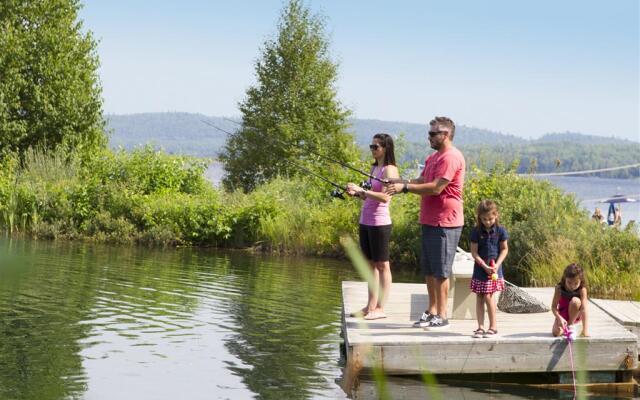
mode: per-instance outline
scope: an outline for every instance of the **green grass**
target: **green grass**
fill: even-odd
[[[60,150],[49,152],[29,151],[23,157],[5,156],[0,163],[0,228],[13,235],[41,238],[155,245],[182,245],[251,248],[271,252],[338,257],[347,256],[339,241],[342,235],[357,236],[360,199],[339,200],[328,196],[330,188],[322,182],[303,177],[277,178],[247,194],[241,192],[227,193],[211,186],[204,179],[205,160],[169,155],[146,147],[129,153],[104,150],[89,157],[77,157]],[[519,177],[511,171],[499,167],[489,172],[474,169],[467,179],[464,196],[466,221],[460,246],[468,250],[468,234],[473,224],[475,206],[483,198],[493,199],[499,204],[501,221],[510,233],[510,253],[504,265],[507,279],[522,285],[551,286],[559,280],[563,268],[573,261],[585,266],[591,296],[640,300],[640,240],[634,224],[624,231],[606,228],[592,222],[573,197],[565,195],[548,182]],[[420,234],[418,221],[419,197],[412,195],[395,196],[390,204],[393,223],[391,258],[393,264],[418,269]]]

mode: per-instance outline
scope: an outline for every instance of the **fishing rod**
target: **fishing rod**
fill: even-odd
[[[282,144],[288,145],[292,145],[302,150],[307,151],[315,155],[331,162],[335,163],[359,173],[369,178],[380,182],[385,184],[390,182],[386,179],[381,179],[370,174],[357,168],[351,166],[347,164],[324,155],[320,154],[302,146],[296,143],[287,143],[282,140],[278,138],[272,138],[278,141]],[[367,190],[371,189],[371,184],[365,181],[360,185]],[[223,117],[224,120],[234,123],[242,127],[242,124],[229,118]],[[255,129],[254,127],[249,129]]]
[[[345,188],[334,182],[300,165],[289,160],[284,160],[287,162],[309,174],[318,178],[334,186],[336,188],[329,194],[333,197],[338,198],[345,200],[344,196],[343,196]],[[232,133],[204,120],[200,121],[218,130],[228,134]]]
[[[331,196],[343,199],[344,187],[341,186],[299,165],[289,160],[284,160],[287,162],[302,170],[327,182],[336,187],[335,191],[332,191]],[[383,180],[340,162],[310,151],[313,153],[321,157],[326,158],[358,172],[383,183],[387,183],[387,180]],[[200,121],[224,133],[231,135],[232,133],[204,120]],[[371,182],[363,181],[360,186],[366,190],[371,190]],[[227,118],[222,118],[228,121],[241,125],[240,123]],[[286,144],[283,140],[275,138],[282,143]],[[306,150],[300,146],[295,144],[294,145],[304,150]]]
[[[232,135],[232,133],[217,126],[205,120],[201,120],[201,122],[214,128],[229,135]],[[234,120],[233,122],[235,122]]]
[[[328,183],[336,188],[331,192],[331,196],[345,200],[344,195],[345,188],[334,182],[298,164],[288,160],[286,162],[290,163],[297,168]]]

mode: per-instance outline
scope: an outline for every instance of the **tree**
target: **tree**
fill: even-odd
[[[357,153],[352,137],[346,133],[348,112],[338,101],[335,86],[337,75],[337,65],[330,60],[328,52],[328,41],[324,35],[324,21],[318,16],[310,13],[300,0],[291,0],[281,12],[277,38],[266,41],[260,58],[255,65],[257,84],[246,91],[246,98],[238,104],[242,115],[242,127],[229,136],[220,158],[224,164],[225,176],[223,183],[227,189],[241,188],[246,192],[275,176],[300,173],[290,161],[302,162],[303,148],[346,162],[356,159]]]
[[[8,151],[23,151],[30,147],[38,146],[52,148],[61,143],[74,147],[87,147],[104,146],[106,142],[102,112],[101,88],[97,72],[99,64],[96,50],[97,45],[90,32],[84,33],[78,17],[79,0],[1,0],[0,5],[0,153]]]

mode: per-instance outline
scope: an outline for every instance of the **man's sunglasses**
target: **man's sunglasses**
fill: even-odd
[[[449,131],[443,130],[440,130],[436,131],[429,131],[428,133],[430,137],[433,137],[438,135],[441,134],[447,133]]]
[[[381,147],[380,145],[376,144],[370,144],[369,146],[370,150],[376,150],[380,147]]]

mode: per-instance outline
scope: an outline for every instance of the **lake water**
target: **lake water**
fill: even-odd
[[[350,264],[340,260],[274,257],[235,251],[179,248],[162,250],[139,247],[117,247],[89,244],[23,241],[0,239],[0,398],[5,399],[242,399],[339,399],[347,397],[337,383],[342,377],[340,354],[340,281],[358,279]],[[439,385],[439,392],[446,398],[546,399],[571,398],[571,393],[537,390],[521,387],[498,387],[488,382],[484,385]],[[389,378],[387,384],[395,398],[416,399],[426,398],[424,388],[418,380],[407,378]],[[355,394],[355,398],[376,398],[374,383],[364,379]],[[394,279],[399,282],[415,282],[419,279],[410,272],[395,271]]]
[[[640,223],[640,179],[615,179],[584,177],[569,177],[558,176],[541,178],[548,180],[568,193],[574,193],[581,206],[593,213],[596,207],[600,207],[606,218],[609,204],[602,201],[616,194],[623,194],[639,201],[626,203],[619,203],[622,214],[623,222],[625,224],[632,220]]]

